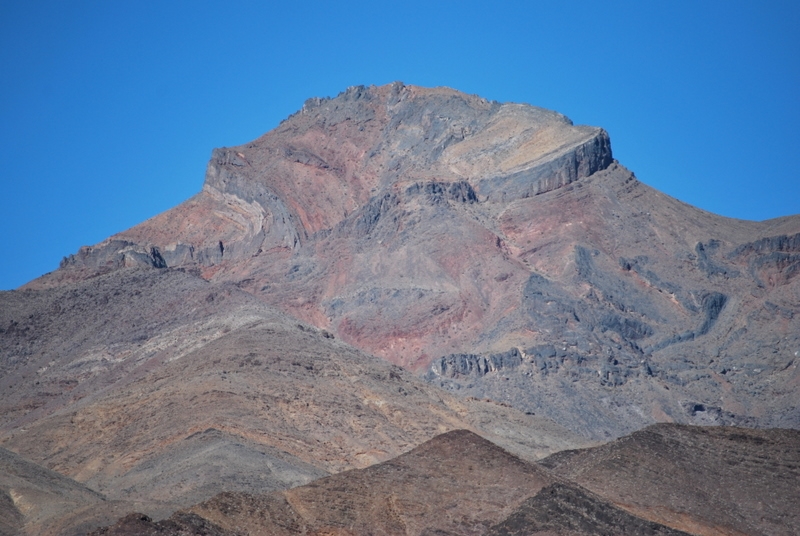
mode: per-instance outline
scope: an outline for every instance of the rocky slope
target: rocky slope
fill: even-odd
[[[274,130],[250,144],[214,151],[202,192],[184,204],[66,259],[61,269],[29,284],[30,289],[54,286],[131,265],[187,268],[216,284],[229,283],[372,354],[423,374],[432,382],[465,396],[488,397],[549,417],[592,439],[611,438],[659,421],[800,427],[800,410],[796,396],[800,350],[800,217],[758,222],[732,220],[706,213],[652,190],[612,159],[609,138],[602,129],[576,126],[560,114],[525,105],[496,103],[443,88],[429,89],[397,84],[380,87],[354,87],[332,99],[313,99]]]
[[[737,534],[790,535],[795,533],[800,521],[800,431],[783,429],[759,430],[730,427],[695,427],[660,424],[596,448],[561,452],[540,462],[558,475],[570,480],[640,517],[696,534]]]
[[[283,315],[232,285],[218,285],[178,270],[129,268],[57,288],[0,294],[0,322],[8,328],[0,340],[4,359],[0,385],[1,444],[31,461],[82,483],[107,502],[128,504],[116,516],[135,509],[158,518],[227,490],[260,493],[304,484],[329,473],[364,466],[391,458],[447,430],[467,427],[532,460],[583,442],[555,423],[488,401],[459,399],[430,385],[405,370],[358,351],[324,332]],[[42,525],[29,516],[21,520],[31,534],[61,533],[71,526],[110,521],[106,506],[63,518],[53,515]]]
[[[556,483],[549,486],[527,500],[503,521],[490,529],[486,534],[490,536],[523,536],[546,535],[593,536],[597,535],[612,536],[634,535],[645,536],[676,536],[689,534],[657,523],[644,520],[610,504],[601,498],[577,486],[560,483]]]
[[[364,469],[344,472],[286,491],[267,494],[225,493],[157,523],[134,514],[96,533],[110,536],[133,533],[173,535],[201,528],[211,534],[271,534],[280,535],[315,534],[493,535],[694,535],[713,536],[750,534],[793,535],[800,513],[800,494],[796,485],[800,456],[800,432],[779,429],[751,430],[732,427],[705,428],[673,425],[656,425],[601,447],[558,453],[537,464],[526,462],[468,431],[454,431],[439,436],[397,458]]]
[[[303,533],[382,534],[480,534],[495,522],[501,520],[519,503],[553,481],[546,471],[514,456],[470,432],[455,431],[437,437],[401,456],[365,469],[345,472],[296,488],[268,496],[223,495],[195,507],[190,511],[228,530],[243,530],[248,533],[293,534]],[[270,518],[262,520],[255,515],[263,505],[264,509],[283,512],[270,516],[294,519],[293,526],[281,527]]]
[[[7,535],[21,534],[27,529],[35,530],[53,520],[87,508],[96,508],[104,502],[104,498],[99,494],[60,474],[38,466],[5,449],[0,449],[0,534]],[[111,522],[114,518],[108,518],[105,522]]]
[[[148,522],[137,516],[131,516],[95,534],[122,535],[134,528],[145,533],[177,534],[188,528],[207,525],[222,534],[272,534],[276,535],[321,534],[351,535],[378,534],[432,535],[436,534],[473,535],[502,532],[502,525],[490,531],[491,526],[504,521],[519,527],[517,509],[528,507],[528,497],[550,496],[556,479],[540,466],[523,461],[472,433],[461,430],[441,435],[401,456],[365,469],[345,472],[284,492],[255,496],[247,494],[223,494],[159,523]],[[685,534],[620,512],[633,520],[626,528],[640,524],[660,527],[661,531],[652,534]],[[605,512],[615,509],[601,499],[595,499],[596,508]]]

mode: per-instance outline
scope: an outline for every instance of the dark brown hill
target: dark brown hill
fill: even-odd
[[[487,536],[521,536],[546,535],[593,536],[597,535],[612,536],[636,535],[641,536],[677,536],[689,534],[651,521],[644,520],[613,506],[599,497],[578,486],[561,483],[556,483],[545,488],[522,504],[518,509],[502,522],[494,526],[487,532]]]
[[[428,89],[398,84],[380,87],[354,87],[332,99],[313,99],[276,129],[247,145],[214,151],[202,192],[182,205],[66,259],[60,270],[31,283],[30,288],[53,286],[130,265],[182,267],[196,271],[213,284],[231,284],[370,353],[424,374],[433,383],[465,396],[488,397],[551,418],[591,438],[612,438],[659,421],[800,427],[800,407],[795,392],[800,381],[800,216],[764,222],[738,221],[703,212],[649,188],[612,159],[609,138],[602,129],[574,125],[560,114],[525,105],[496,103],[445,88]]]
[[[341,535],[418,535],[455,534],[579,536],[600,535],[783,535],[794,534],[800,512],[797,487],[800,452],[800,434],[785,429],[751,430],[729,427],[703,427],[657,425],[600,447],[558,453],[537,464],[527,463],[468,431],[453,431],[437,437],[403,455],[365,469],[343,472],[290,490],[268,494],[225,493],[158,523],[134,515],[96,533],[110,536],[135,533],[174,535],[202,529],[210,534]]]
[[[583,450],[560,452],[540,462],[558,475],[570,480],[640,517],[695,534],[710,535],[796,535],[800,519],[800,431],[779,429],[757,430],[732,427],[697,427],[661,424],[652,426],[602,446]]]
[[[552,481],[546,471],[514,456],[469,431],[456,431],[441,435],[401,456],[365,469],[345,472],[318,480],[310,484],[268,496],[255,497],[242,494],[225,494],[191,509],[195,513],[228,530],[240,530],[248,533],[291,534],[482,534],[491,525],[502,519],[524,500]],[[260,517],[258,511],[269,511],[270,516]],[[293,519],[291,526],[285,526],[288,519]]]
[[[91,532],[89,536],[193,536],[197,535],[208,536],[242,536],[241,532],[232,532],[224,529],[194,514],[181,513],[175,514],[168,519],[155,522],[149,516],[139,513],[132,513],[120,519],[113,525],[101,528]]]
[[[459,430],[440,435],[403,455],[365,469],[343,472],[288,491],[256,496],[240,493],[225,493],[159,524],[144,525],[150,529],[168,529],[168,523],[179,523],[190,513],[228,533],[289,535],[317,534],[358,535],[364,534],[407,535],[434,534],[483,534],[489,526],[501,520],[523,501],[554,481],[546,470],[518,458],[470,432]],[[139,518],[129,518],[99,534],[124,534],[129,527],[142,522]]]

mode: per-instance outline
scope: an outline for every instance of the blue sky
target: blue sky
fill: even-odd
[[[334,96],[350,85],[402,82],[426,86],[447,86],[500,101],[524,102],[557,110],[579,124],[600,125],[610,132],[615,157],[646,183],[688,203],[725,216],[756,220],[800,213],[800,127],[800,2],[674,1],[666,2],[530,1],[276,2],[256,1],[0,1],[0,230],[4,254],[0,269],[0,289],[14,288],[56,267],[62,257],[169,208],[200,190],[211,148],[241,144],[269,131],[311,96]]]

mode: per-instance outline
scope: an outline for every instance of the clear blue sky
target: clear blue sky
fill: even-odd
[[[646,183],[684,201],[724,216],[758,220],[800,212],[800,1],[692,1],[398,1],[277,2],[257,1],[0,1],[0,237],[2,241],[0,289],[13,288],[56,267],[62,257],[169,208],[199,191],[212,147],[242,144],[273,128],[311,96],[333,96],[351,85],[402,82],[426,86],[447,86],[500,101],[526,102],[563,112],[576,123],[602,126],[609,131],[615,156]]]

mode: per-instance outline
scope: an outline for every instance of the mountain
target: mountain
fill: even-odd
[[[266,496],[222,495],[195,507],[190,511],[226,529],[244,530],[250,533],[291,534],[303,533],[384,534],[479,534],[495,522],[501,520],[519,503],[553,481],[546,471],[514,456],[472,433],[461,430],[441,435],[394,459],[360,470],[344,472],[289,490]],[[263,506],[268,511],[284,510],[283,518],[295,518],[294,526],[283,530],[269,518],[262,521],[252,514]]]
[[[800,524],[800,488],[796,485],[800,478],[800,431],[785,429],[758,430],[732,427],[705,427],[658,424],[595,448],[557,453],[539,462],[554,472],[643,518],[696,534],[735,534],[792,535]]]
[[[537,463],[526,462],[471,432],[460,430],[445,433],[398,457],[363,469],[346,471],[289,490],[267,494],[224,493],[159,522],[134,514],[94,533],[110,536],[128,534],[184,534],[201,527],[210,534],[254,534],[295,535],[304,534],[507,535],[708,535],[794,535],[800,513],[800,492],[796,486],[800,457],[800,431],[778,429],[754,430],[732,427],[705,427],[659,424],[598,447],[557,453]]]
[[[271,496],[392,460],[440,434],[464,428],[528,463],[560,451],[590,447],[658,422],[800,428],[798,359],[800,348],[800,215],[762,222],[732,220],[698,210],[647,187],[612,157],[610,139],[603,129],[576,125],[558,113],[522,104],[501,104],[445,88],[428,89],[396,83],[380,87],[354,87],[331,99],[312,99],[275,129],[247,145],[214,150],[201,192],[177,207],[64,259],[59,269],[0,296],[0,446],[31,467],[58,473],[87,500],[43,516],[22,512],[7,489],[0,513],[0,526],[33,534],[78,533],[135,510],[144,513],[126,520],[140,527],[226,491],[230,497]],[[546,482],[552,492],[517,512],[525,520],[543,504],[556,505],[571,497],[597,511],[621,507],[590,486],[557,478]],[[170,523],[210,531],[230,529],[186,511]],[[636,511],[607,514],[626,523],[628,514],[659,524],[653,500]],[[513,499],[520,508],[531,495]]]
[[[145,534],[148,529],[154,534],[179,534],[183,527],[209,526],[223,534],[269,534],[278,535],[319,534],[356,535],[360,534],[463,535],[497,533],[499,523],[519,525],[517,509],[529,506],[529,497],[552,496],[551,491],[562,486],[544,468],[522,460],[468,431],[458,430],[441,435],[394,459],[360,470],[349,471],[321,479],[307,485],[267,495],[223,494],[159,523],[148,522],[137,516],[131,516],[95,534],[122,535],[135,526]],[[653,534],[676,535],[685,533],[639,519],[620,511],[618,516],[630,518],[627,529],[638,525],[659,527]],[[606,514],[617,509],[597,497],[594,505]],[[591,494],[585,491],[577,491],[585,496]]]
[[[188,270],[215,284],[229,284],[366,352],[422,374],[433,383],[464,396],[493,399],[552,419],[591,439],[611,439],[658,421],[798,427],[800,418],[796,389],[800,351],[800,216],[757,222],[734,220],[703,212],[651,189],[613,159],[608,135],[600,128],[576,126],[560,114],[522,104],[502,104],[444,88],[428,89],[397,83],[380,87],[353,87],[332,99],[309,99],[300,111],[254,142],[213,152],[202,191],[184,204],[65,259],[60,269],[28,284],[27,289],[52,287],[134,265]]]

